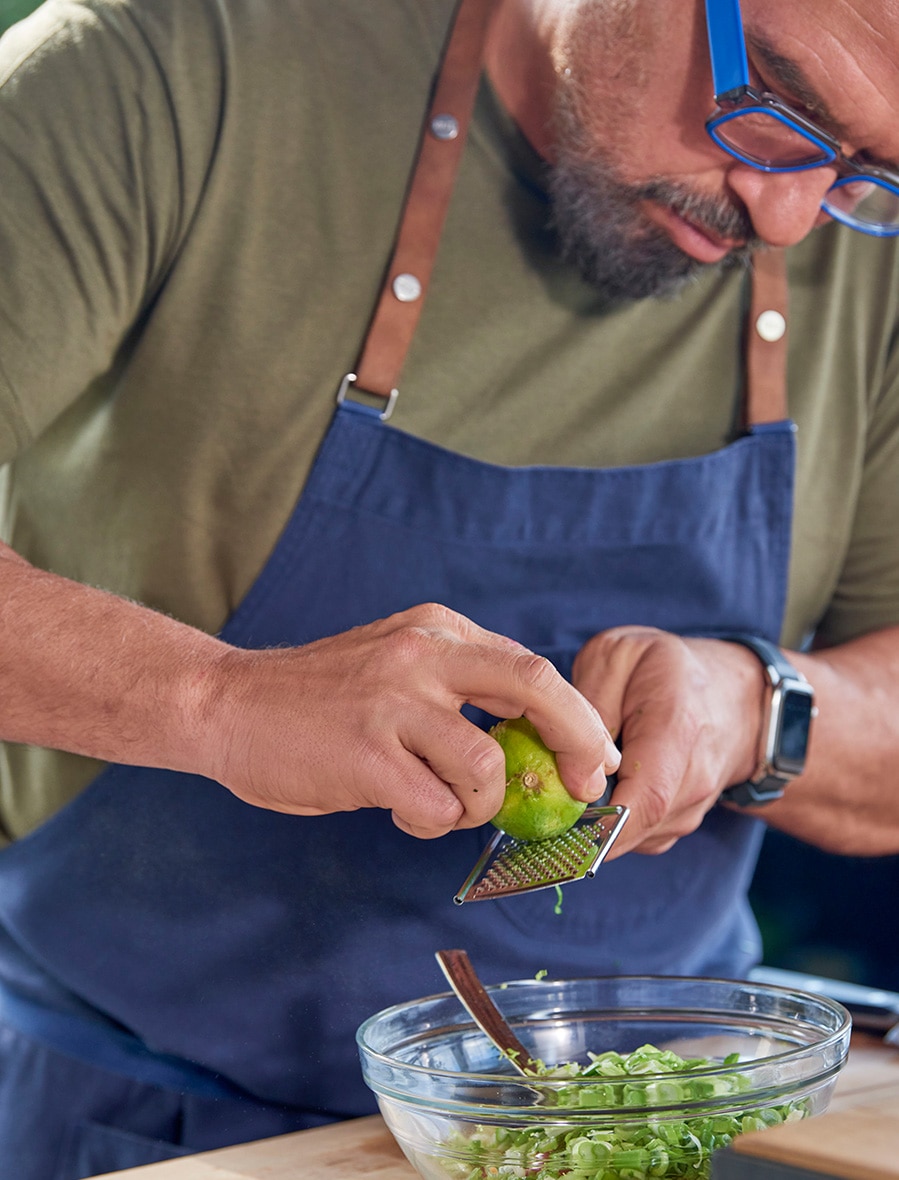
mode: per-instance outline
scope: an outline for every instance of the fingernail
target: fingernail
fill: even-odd
[[[588,800],[592,802],[598,800],[605,792],[607,784],[606,776],[600,771],[596,771],[588,780],[585,790]]]

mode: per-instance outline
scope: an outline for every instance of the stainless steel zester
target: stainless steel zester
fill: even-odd
[[[537,841],[521,841],[498,831],[492,837],[469,875],[453,899],[456,904],[497,898],[547,888],[585,878],[592,878],[618,836],[629,814],[627,807],[595,805],[587,807],[575,825],[561,836]]]

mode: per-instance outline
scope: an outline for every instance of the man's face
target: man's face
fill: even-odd
[[[566,255],[576,261],[587,277],[612,297],[636,298],[672,294],[709,264],[739,262],[763,244],[793,245],[826,219],[819,205],[838,173],[830,166],[799,173],[766,174],[734,160],[708,138],[703,125],[714,107],[703,0],[662,3],[657,0],[576,0],[568,5],[554,55],[559,82],[555,94],[551,187],[555,220]],[[751,78],[756,86],[773,92],[842,140],[846,154],[867,153],[873,162],[895,168],[899,153],[899,53],[898,0],[742,0]]]

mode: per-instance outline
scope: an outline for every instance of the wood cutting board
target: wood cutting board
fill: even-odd
[[[818,1118],[739,1136],[728,1150],[715,1157],[712,1180],[728,1180],[751,1176],[762,1180],[814,1174],[846,1180],[899,1180],[899,1051],[887,1048],[874,1038],[856,1034],[853,1039],[848,1062],[842,1073],[828,1111]]]
[[[864,1035],[854,1035],[848,1062],[841,1074],[828,1112],[818,1118],[740,1136],[728,1151],[716,1154],[716,1173],[727,1176],[727,1162],[741,1165],[740,1175],[777,1176],[782,1180],[794,1169],[808,1180],[809,1173],[850,1180],[899,1180],[899,1053]],[[279,1137],[108,1174],[109,1180],[419,1180],[379,1116],[372,1116]]]
[[[371,1116],[287,1135],[108,1174],[109,1180],[420,1180],[379,1116]]]

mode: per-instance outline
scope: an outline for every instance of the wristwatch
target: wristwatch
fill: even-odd
[[[722,793],[722,799],[743,806],[761,806],[781,797],[787,784],[804,771],[812,718],[815,714],[813,689],[806,679],[792,666],[777,646],[763,639],[744,634],[729,634],[717,638],[743,645],[754,652],[763,663],[769,686],[760,740],[759,762],[755,773],[751,779],[726,788]]]

